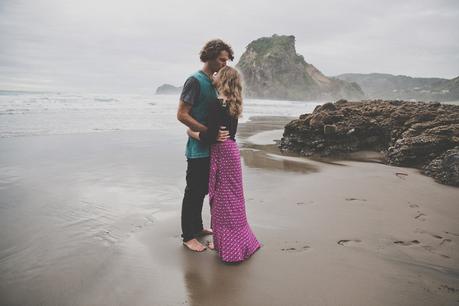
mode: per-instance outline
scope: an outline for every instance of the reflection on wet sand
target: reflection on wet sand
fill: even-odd
[[[248,122],[241,124],[238,130],[238,140],[245,165],[252,168],[261,168],[269,170],[278,170],[291,172],[308,173],[319,172],[321,163],[340,166],[347,166],[339,161],[346,160],[368,162],[383,162],[384,156],[381,152],[368,151],[364,151],[342,154],[338,156],[329,157],[315,156],[302,156],[294,152],[284,152],[280,150],[278,146],[283,135],[283,127],[294,118],[293,117],[252,117]]]
[[[252,168],[261,168],[269,170],[276,170],[294,172],[305,173],[318,172],[320,167],[307,162],[302,162],[286,159],[279,156],[281,158],[275,158],[275,156],[266,153],[266,151],[253,150],[249,149],[242,149],[241,154],[245,165]]]
[[[183,272],[184,281],[188,294],[188,303],[193,306],[214,305],[238,305],[243,297],[249,294],[247,285],[244,280],[248,275],[252,262],[251,258],[241,263],[225,263],[220,260],[215,252],[207,249],[204,253],[198,253],[190,254],[188,251],[183,253],[183,264],[184,262]]]
[[[290,117],[280,117],[251,117],[249,121],[240,125],[238,129],[238,142],[240,146],[241,155],[246,166],[253,168],[260,168],[268,170],[275,170],[302,173],[308,173],[320,171],[318,166],[304,158],[303,160],[293,160],[284,157],[277,145],[282,136],[284,126],[294,118]]]
[[[237,132],[237,139],[246,139],[249,137],[261,132],[267,131],[284,129],[285,125],[292,120],[297,119],[296,117],[276,116],[263,117],[261,116],[254,116],[250,117],[249,121],[239,124]]]

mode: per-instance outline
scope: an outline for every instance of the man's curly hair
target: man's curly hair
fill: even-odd
[[[229,59],[232,61],[234,58],[233,53],[234,55],[234,53],[230,45],[226,44],[225,42],[220,39],[215,39],[207,42],[200,52],[200,59],[202,62],[206,62],[210,60],[214,60],[217,58],[221,51],[227,51],[229,55]]]

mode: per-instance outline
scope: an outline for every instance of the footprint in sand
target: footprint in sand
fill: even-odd
[[[285,248],[281,248],[281,251],[288,252],[303,252],[311,248],[310,246],[305,244],[298,241],[296,241],[293,243],[285,242],[291,245],[293,245]]]
[[[449,234],[456,236],[459,236],[459,234],[450,232],[448,231],[444,231],[444,233]]]
[[[337,244],[345,246],[346,245],[354,243],[358,243],[363,242],[359,239],[353,239],[347,240],[349,239],[342,239],[344,240],[339,240],[337,243]]]
[[[306,246],[308,245],[298,248],[292,247],[287,248],[283,248],[281,249],[282,251],[291,252],[301,252],[305,251],[310,248],[310,246]]]
[[[443,239],[440,243],[440,245],[443,245],[444,243],[448,243],[452,242],[452,240],[448,238]]]
[[[434,254],[436,254],[442,257],[446,258],[450,258],[450,256],[444,254],[438,253],[437,253],[435,248],[429,245],[421,245],[422,248]],[[416,245],[420,243],[418,240],[405,241],[399,240],[398,241],[394,241],[394,244],[398,244],[400,245],[407,246]]]
[[[443,237],[437,234],[427,231],[417,228],[415,231],[417,233],[427,234],[433,237],[434,238],[439,239],[443,239]]]
[[[401,179],[405,180],[408,175],[407,173],[397,172],[394,174]]]
[[[426,221],[426,214],[420,212],[420,211],[416,211],[419,213],[413,218],[420,221]]]
[[[118,237],[110,232],[109,230],[102,230],[97,233],[96,233],[94,237],[98,240],[102,241],[103,245],[106,246],[110,246],[120,241],[120,237]]]
[[[417,240],[407,241],[398,240],[393,242],[395,244],[403,245],[404,246],[408,246],[416,244],[417,244],[421,243]]]
[[[310,200],[309,201],[303,202],[297,202],[296,205],[298,206],[307,205],[305,204],[311,205],[309,204],[314,204],[314,201]]]
[[[419,205],[417,204],[409,204],[409,207],[412,208],[419,208]],[[410,203],[409,201],[408,203]]]
[[[445,284],[441,284],[443,285],[439,285],[441,286],[437,288],[440,290],[445,290],[450,293],[454,293],[459,292],[459,289],[457,289],[453,287],[451,287]]]
[[[424,249],[429,251],[432,252],[434,251],[434,248],[431,246],[427,245],[423,245],[420,247],[424,248]]]
[[[441,256],[441,257],[449,259],[451,257],[449,256],[444,254],[438,253],[436,252],[436,248],[433,247],[428,245],[421,245],[421,247],[430,252],[437,255]]]
[[[364,199],[356,198],[351,197],[349,198],[345,198],[346,201],[361,201],[365,202],[368,200]]]

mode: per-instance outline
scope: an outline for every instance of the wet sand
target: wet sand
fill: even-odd
[[[377,152],[365,152],[350,160],[316,160],[280,154],[275,144],[288,117],[259,117],[240,126],[238,136],[243,162],[244,186],[248,218],[254,232],[263,245],[249,260],[237,265],[223,264],[211,249],[201,253],[190,252],[180,242],[180,208],[185,184],[184,129],[153,131],[121,131],[106,133],[0,138],[0,305],[456,305],[459,301],[459,188],[439,184],[414,169],[388,166],[378,163]],[[206,226],[210,220],[206,197],[203,214]],[[211,240],[211,235],[201,240]]]

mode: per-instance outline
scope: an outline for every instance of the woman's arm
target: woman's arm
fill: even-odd
[[[205,130],[200,129],[196,131],[189,129],[187,131],[188,136],[192,138],[200,141],[205,144],[210,144],[218,142],[222,142],[226,141],[229,137],[229,132],[226,127],[220,127],[221,117],[219,103],[220,102],[216,101],[210,104],[209,109],[208,121],[208,125]]]

